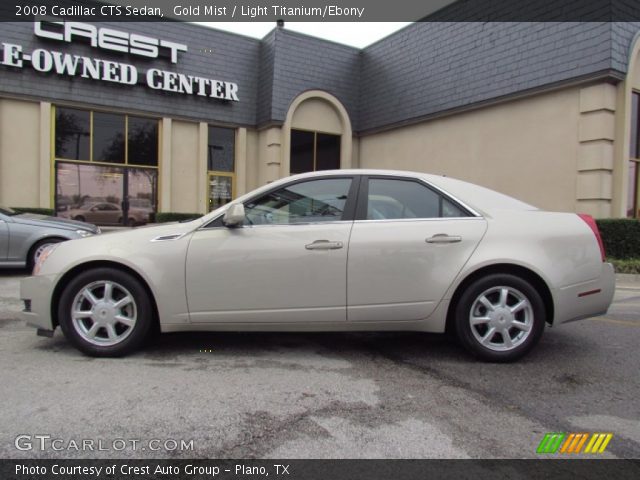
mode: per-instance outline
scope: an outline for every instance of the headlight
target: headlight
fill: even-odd
[[[48,245],[40,255],[34,266],[32,274],[34,276],[39,274],[46,260],[50,255],[59,245],[58,243]]]
[[[75,232],[82,238],[94,235],[93,232],[92,232],[85,230],[80,229]]]

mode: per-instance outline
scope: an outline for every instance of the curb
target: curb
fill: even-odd
[[[616,273],[616,283],[630,283],[639,284],[636,286],[640,287],[640,275],[638,274],[622,274],[618,273],[617,275]]]

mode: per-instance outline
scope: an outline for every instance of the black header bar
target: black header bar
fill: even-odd
[[[640,21],[640,2],[635,0],[395,0],[391,2],[386,0],[179,0],[4,0],[0,6],[0,21],[30,21],[43,16],[86,22],[119,21],[275,22],[279,20],[301,22],[325,22],[458,21],[483,22],[493,21],[548,22],[573,21]]]

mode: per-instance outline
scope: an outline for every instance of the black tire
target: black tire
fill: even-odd
[[[539,293],[530,283],[519,277],[509,274],[492,274],[475,281],[464,291],[455,308],[455,331],[460,342],[471,353],[482,360],[492,362],[509,362],[517,360],[527,354],[539,341],[545,328],[546,316],[545,305]],[[512,309],[516,306],[520,307],[512,314]],[[472,327],[472,314],[475,319]]]
[[[66,338],[78,349],[89,356],[102,357],[117,357],[126,355],[138,349],[150,333],[153,322],[152,304],[147,292],[139,280],[127,273],[117,269],[104,267],[89,270],[78,275],[64,288],[58,307],[58,317],[61,328]],[[90,317],[74,321],[71,314],[76,302],[84,302],[79,310],[93,312]],[[116,323],[112,326],[114,337],[110,337],[108,323],[115,320],[108,320],[116,315],[135,319],[131,326],[121,323]],[[81,293],[87,286],[94,296],[102,295],[99,302],[93,305],[88,299],[81,297]],[[107,283],[112,284],[113,300],[109,303],[105,289]],[[129,296],[131,301],[121,308],[117,308],[117,301]],[[97,329],[93,337],[89,334],[95,323]]]
[[[32,271],[41,252],[42,247],[59,243],[66,240],[59,238],[48,238],[39,241],[34,244],[29,251],[27,261],[27,268]]]
[[[86,221],[84,216],[80,215],[76,215],[78,216],[74,217],[74,220],[84,222]]]

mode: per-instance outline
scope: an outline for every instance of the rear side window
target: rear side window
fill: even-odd
[[[467,212],[437,192],[415,181],[396,179],[379,179],[371,178],[368,184],[367,213],[366,218],[370,220],[454,217],[464,217],[469,216]]]

